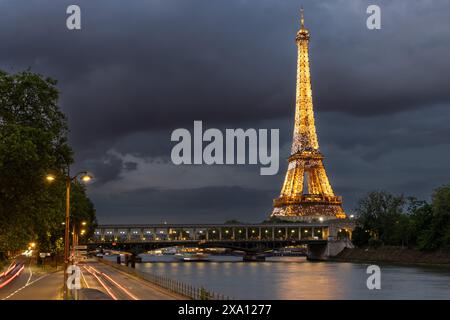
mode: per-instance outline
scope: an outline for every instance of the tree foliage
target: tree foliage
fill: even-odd
[[[58,92],[55,81],[27,71],[12,75],[6,73],[0,70],[0,252],[8,252],[25,248],[30,241],[37,241],[41,250],[55,251],[62,234],[62,224],[64,220],[65,200],[65,188],[64,171],[73,161],[73,153],[67,141],[68,126],[66,116],[57,108]],[[50,172],[56,174],[57,178],[54,183],[48,185],[44,176]],[[84,191],[79,191],[80,196],[74,201],[78,206],[78,201],[88,201]],[[90,212],[96,213],[91,207]]]
[[[419,200],[413,197],[406,198],[402,195],[398,196],[382,191],[376,191],[368,194],[360,200],[356,209],[359,225],[354,231],[353,238],[356,245],[365,245],[375,241],[388,245],[398,245],[414,247],[421,249],[434,249],[444,247],[450,247],[450,184],[436,189],[433,194],[431,203]]]

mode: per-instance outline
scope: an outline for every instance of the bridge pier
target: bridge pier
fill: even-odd
[[[323,261],[333,257],[337,255],[346,248],[353,248],[353,245],[349,239],[344,239],[342,240],[330,240],[325,244],[308,244],[307,259],[311,261]]]

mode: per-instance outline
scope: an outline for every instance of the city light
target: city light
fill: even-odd
[[[55,176],[51,174],[47,174],[46,177],[45,177],[48,182],[53,182],[56,178]]]
[[[81,179],[83,182],[90,182],[88,181],[92,180],[92,176],[91,176],[87,174],[86,174],[82,176]]]

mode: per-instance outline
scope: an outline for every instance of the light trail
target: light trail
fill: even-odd
[[[7,269],[6,271],[0,274],[0,277],[8,275],[9,272],[14,269],[17,265],[14,260]]]
[[[86,266],[85,268],[88,272],[94,276],[101,285],[114,300],[118,300],[118,299],[112,292],[104,283],[95,273],[96,272],[91,272]],[[94,270],[96,269],[91,268]]]
[[[86,280],[86,279],[83,272],[82,272],[80,268],[81,275],[84,282],[87,288],[91,288],[90,287],[87,281]]]
[[[13,296],[28,286],[29,286],[42,279],[48,276],[49,276],[49,274],[45,274],[38,278],[18,289],[17,290],[1,300],[6,300]]]
[[[25,267],[23,264],[20,269],[13,275],[7,280],[0,284],[0,289],[7,285],[8,284],[17,277],[18,277]]]
[[[135,300],[139,300],[140,299],[135,296],[125,288],[121,285],[115,281],[109,276],[102,272],[101,274],[113,283],[123,291],[129,296],[133,299]]]

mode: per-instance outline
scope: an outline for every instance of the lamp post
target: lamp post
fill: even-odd
[[[70,201],[71,183],[79,177],[81,177],[82,182],[88,182],[93,178],[86,171],[82,171],[71,177],[70,174],[69,169],[67,169],[67,174],[65,175],[66,191],[66,203],[65,220],[64,255],[64,271],[63,296],[65,300],[68,298],[67,282],[68,278],[67,269],[69,264],[70,238],[70,225],[69,227],[70,219]],[[45,177],[48,182],[52,182],[56,180],[56,176],[49,174]]]
[[[85,234],[86,230],[81,228],[84,227],[88,224],[87,223],[86,221],[82,221],[81,224],[81,226],[78,234],[78,231],[77,226],[75,222],[73,223],[72,240],[72,254],[74,261],[76,258],[76,246],[78,246],[79,240],[79,236],[83,236]]]

